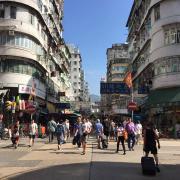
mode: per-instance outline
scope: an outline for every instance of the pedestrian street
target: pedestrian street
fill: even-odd
[[[123,155],[123,151],[120,149],[119,153],[115,153],[116,147],[116,142],[110,141],[108,149],[97,149],[97,144],[94,138],[90,137],[88,141],[87,152],[85,155],[81,156],[82,149],[72,145],[71,142],[62,145],[62,150],[58,150],[57,147],[56,141],[49,143],[47,139],[36,139],[34,147],[28,148],[28,139],[25,138],[20,141],[20,146],[16,149],[10,147],[11,143],[9,140],[3,141],[0,142],[0,179],[27,180],[37,180],[41,179],[46,180],[50,179],[54,180],[59,179],[69,180],[73,179],[86,180],[97,180],[101,179],[104,180],[108,179],[119,180],[119,179],[128,180],[132,179],[142,180],[151,178],[161,180],[179,180],[180,156],[180,141],[161,139],[161,148],[159,151],[160,166],[161,172],[154,177],[142,176],[140,160],[143,154],[142,145],[136,145],[134,151],[127,151],[126,155]]]

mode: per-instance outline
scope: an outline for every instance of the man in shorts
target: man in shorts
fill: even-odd
[[[35,120],[32,120],[30,125],[29,128],[29,147],[33,146],[34,145],[34,141],[38,128],[37,124],[33,121]]]

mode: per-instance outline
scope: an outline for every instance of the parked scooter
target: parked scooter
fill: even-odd
[[[2,133],[2,138],[3,140],[7,140],[10,139],[11,135],[10,137],[11,131],[11,130],[7,128],[4,128],[3,132]]]

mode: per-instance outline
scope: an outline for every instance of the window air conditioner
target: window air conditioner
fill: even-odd
[[[14,31],[13,30],[9,30],[9,34],[10,36],[14,36]]]
[[[46,26],[43,26],[42,29],[46,31]]]

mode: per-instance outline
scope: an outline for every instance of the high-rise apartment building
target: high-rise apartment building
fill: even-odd
[[[108,83],[111,82],[117,83],[119,82],[123,82],[125,77],[126,72],[129,65],[128,50],[128,45],[126,44],[113,44],[112,47],[107,49],[107,78],[106,78]],[[127,105],[129,97],[129,95],[115,94],[111,94],[113,95],[107,95],[106,100],[107,101],[106,106],[109,107],[105,109],[109,109],[108,111],[113,114],[116,113],[128,113],[127,110]],[[104,98],[103,96],[103,100],[104,102]],[[107,113],[109,113],[108,112],[104,112]]]
[[[69,79],[68,70],[70,66],[69,58],[70,54],[68,49],[64,42],[62,35],[63,29],[62,23],[63,15],[63,9],[64,1],[62,0],[7,0],[6,1],[0,0],[0,89],[8,90],[8,94],[5,100],[19,99],[28,102],[33,90],[34,101],[39,107],[38,113],[39,112],[43,111],[43,108],[47,108],[50,113],[56,112],[56,105],[60,100],[59,92],[65,91],[70,82]],[[21,111],[26,113],[26,108]]]
[[[71,72],[70,70],[71,77],[71,81],[73,89],[73,93],[72,95],[73,97],[71,102],[73,110],[78,110],[78,111],[82,109],[86,103],[87,96],[90,96],[86,93],[88,93],[88,90],[87,83],[85,87],[85,82],[84,71],[82,67],[82,58],[80,52],[80,50],[75,45],[71,44],[69,44],[68,47],[70,51],[71,55],[70,61],[71,65]]]
[[[70,73],[71,81],[73,89],[73,93],[74,101],[80,101],[81,97],[81,78],[82,64],[82,60],[80,52],[78,48],[72,44],[70,45],[68,45],[71,55],[70,61],[71,67]]]
[[[156,121],[158,126],[165,127],[169,127],[178,121],[180,121],[180,68],[180,19],[180,0],[136,0],[133,4],[128,20],[127,25],[129,32],[128,37],[129,51],[132,67],[134,92],[135,98],[137,97],[144,96],[147,101],[141,101],[141,104],[147,114],[152,117],[152,119]]]

